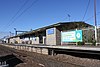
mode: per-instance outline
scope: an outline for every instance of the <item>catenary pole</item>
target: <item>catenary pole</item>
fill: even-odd
[[[96,0],[94,0],[94,18],[95,30],[95,35],[96,47],[97,45],[97,26],[96,15]]]

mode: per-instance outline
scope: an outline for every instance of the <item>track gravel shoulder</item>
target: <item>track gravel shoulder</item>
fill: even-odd
[[[100,67],[100,60],[96,59],[83,58],[73,56],[69,55],[60,54],[56,56],[55,57],[55,58],[61,61],[75,64],[86,67]]]
[[[15,66],[18,67],[100,67],[99,64],[100,66],[100,60],[95,59],[81,58],[68,55],[61,54],[55,55],[57,56],[52,56],[40,54],[32,52],[16,50],[14,49],[2,46],[0,46],[0,49],[1,53],[0,51],[1,55],[3,50],[5,50],[4,53],[12,53],[24,62],[25,63],[22,63]],[[2,51],[1,50],[2,48]]]

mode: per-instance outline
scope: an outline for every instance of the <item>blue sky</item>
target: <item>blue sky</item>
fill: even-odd
[[[4,36],[4,35],[8,35],[10,31],[13,33],[14,33],[14,28],[18,29],[16,30],[20,30],[29,31],[30,29],[34,29],[32,30],[39,28],[50,25],[56,23],[60,22],[75,21],[85,21],[87,23],[94,25],[94,20],[93,16],[91,19],[90,17],[94,15],[94,6],[93,4],[94,0],[90,0],[90,2],[86,15],[84,19],[82,19],[86,10],[87,6],[89,0],[4,0],[0,0],[0,38]],[[99,21],[100,13],[100,0],[96,0],[97,2],[97,22],[99,26],[100,23],[100,19]],[[30,5],[35,1],[36,1],[31,7]],[[23,7],[23,4],[27,1],[27,2]],[[70,19],[69,20],[68,14],[70,15]],[[20,9],[21,9],[19,12],[17,11]],[[17,12],[19,13],[16,15],[15,15]],[[22,6],[22,9],[21,8]],[[13,17],[15,18],[12,18]]]

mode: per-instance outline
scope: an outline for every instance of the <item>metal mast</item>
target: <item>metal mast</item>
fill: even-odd
[[[96,0],[94,0],[94,18],[95,30],[95,41],[97,42],[97,26],[96,15]],[[96,44],[97,47],[97,43]]]

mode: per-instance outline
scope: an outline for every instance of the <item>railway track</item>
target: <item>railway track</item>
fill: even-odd
[[[73,64],[72,63],[63,62],[56,60],[55,58],[52,57],[52,56],[48,56],[48,55],[42,55],[42,54],[32,53],[32,52],[27,52],[27,51],[19,51],[19,50],[15,50],[16,49],[8,48],[8,47],[2,46],[0,45],[0,50],[2,54],[2,51],[3,51],[3,52],[5,54],[5,53],[9,53],[12,54],[24,62],[27,63],[27,61],[33,62],[32,61],[39,65],[38,66],[30,66],[29,64],[28,67],[39,67],[40,66],[40,67],[83,67],[79,65]],[[1,50],[3,50],[1,51]],[[25,66],[24,67],[25,67]]]
[[[22,61],[24,62],[20,65],[22,66],[19,65],[21,64],[18,64],[18,67],[95,67],[93,66],[98,67],[99,67],[100,63],[100,60],[92,59],[85,58],[85,60],[82,56],[82,58],[76,57],[73,58],[73,56],[71,57],[67,55],[65,56],[59,56],[61,57],[55,56],[45,55],[32,52],[20,50],[12,49],[14,48],[9,48],[4,46],[0,46],[2,51],[5,50],[4,53],[8,52],[9,54],[9,52],[18,58]],[[71,55],[75,54],[76,56],[76,53],[70,52],[72,53],[68,52],[66,53],[69,54],[74,53]],[[83,55],[81,54],[80,54],[78,55]]]
[[[12,54],[12,52],[8,50],[6,50],[4,46],[0,46],[0,57]]]

